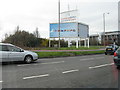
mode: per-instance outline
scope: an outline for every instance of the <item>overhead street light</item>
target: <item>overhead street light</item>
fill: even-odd
[[[107,13],[103,13],[103,31],[104,29],[103,33],[104,32],[103,37],[104,47],[105,45],[105,31],[106,27],[105,26],[106,24],[105,19],[105,15],[108,14],[109,14],[109,12]]]

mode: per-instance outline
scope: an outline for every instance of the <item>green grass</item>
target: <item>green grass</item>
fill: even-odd
[[[53,47],[49,48],[50,47],[40,48],[32,48],[32,50],[87,50],[98,49],[105,48],[102,46],[91,46],[88,48],[89,47],[84,47],[82,46],[78,48],[74,47],[63,47],[59,48],[55,47],[57,48]]]
[[[64,52],[35,52],[38,54],[39,58],[48,58],[59,57],[72,56],[86,55],[95,54],[100,54],[104,53],[104,50],[99,50],[101,51],[84,51],[78,52],[80,51],[75,52],[77,51]]]

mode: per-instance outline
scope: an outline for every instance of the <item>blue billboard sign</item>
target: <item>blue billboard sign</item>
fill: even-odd
[[[62,38],[67,37],[78,37],[77,23],[61,23],[60,26],[60,30],[58,30],[58,23],[52,23],[54,24],[50,24],[50,37],[53,38],[58,38],[59,36],[59,31],[60,33],[60,37],[64,37]]]

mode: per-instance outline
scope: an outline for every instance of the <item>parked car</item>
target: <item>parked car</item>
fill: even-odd
[[[114,53],[114,57],[113,57],[115,65],[118,67],[120,67],[120,48]]]
[[[110,45],[106,47],[105,55],[106,55],[108,54],[113,55],[115,51],[119,48],[118,46],[114,44],[110,44]]]
[[[24,61],[26,63],[30,63],[37,60],[38,59],[38,55],[34,52],[29,51],[21,49],[21,48],[11,44],[4,43],[0,43],[0,60],[1,62],[12,61]]]

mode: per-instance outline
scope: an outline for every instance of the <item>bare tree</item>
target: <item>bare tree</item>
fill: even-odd
[[[5,39],[8,38],[8,34],[6,32],[5,35]]]

